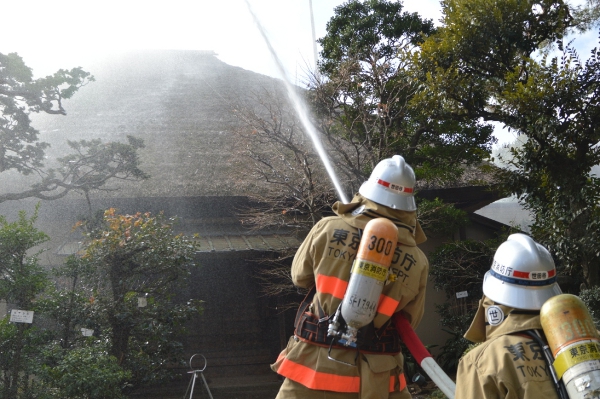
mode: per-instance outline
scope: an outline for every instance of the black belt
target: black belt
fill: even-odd
[[[312,300],[315,291],[314,287],[307,295],[298,310],[294,326],[294,334],[298,337],[322,346],[331,346],[348,349],[347,346],[335,344],[336,338],[328,335],[329,317],[318,317],[310,312],[306,311]],[[372,322],[358,330],[357,339],[357,344],[360,351],[378,353],[401,353],[401,348],[400,339],[394,324],[388,321],[385,325],[378,329],[375,328]]]

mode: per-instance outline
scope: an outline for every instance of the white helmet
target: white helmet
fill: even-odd
[[[416,181],[413,169],[407,164],[402,156],[398,155],[394,155],[393,157],[380,161],[374,169],[369,179],[363,183],[358,192],[364,196],[364,197],[377,203],[394,209],[398,209],[406,211],[414,211],[417,209],[414,198],[414,190]]]
[[[539,310],[546,300],[562,292],[556,281],[556,271],[554,262],[548,250],[527,235],[518,233],[510,235],[507,240],[499,246],[495,254],[491,268],[484,276],[483,289],[484,294],[494,302],[514,308],[530,310]]]

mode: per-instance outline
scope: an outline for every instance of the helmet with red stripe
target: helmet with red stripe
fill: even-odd
[[[518,233],[510,235],[507,240],[499,246],[494,256],[493,263],[489,271],[484,275],[483,290],[484,294],[494,302],[514,308],[530,310],[539,310],[546,300],[562,292],[556,281],[556,271],[554,262],[548,250],[527,235]]]
[[[417,210],[414,198],[414,192],[416,180],[413,169],[407,164],[402,156],[398,155],[394,155],[393,157],[380,161],[374,169],[369,179],[363,183],[358,192],[365,197],[377,203],[394,209],[398,209],[406,211],[413,211]]]

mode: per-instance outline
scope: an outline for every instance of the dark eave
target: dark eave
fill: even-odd
[[[423,189],[418,192],[417,196],[431,201],[439,198],[445,202],[454,204],[456,208],[472,213],[494,202],[503,198],[498,190],[495,190],[493,186],[466,186],[464,187],[434,189]]]

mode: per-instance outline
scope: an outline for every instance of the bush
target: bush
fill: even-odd
[[[600,328],[600,286],[596,286],[589,289],[585,289],[580,292],[579,296],[581,300],[585,303],[593,319],[595,325],[597,329]]]
[[[451,335],[442,347],[437,357],[437,361],[442,369],[448,372],[454,372],[457,370],[458,362],[471,343],[463,337],[475,314],[476,308],[462,314],[454,314],[450,308],[451,304],[447,303],[440,305],[436,305],[436,312],[441,316],[440,321],[442,325],[448,327],[441,329]]]
[[[85,346],[64,351],[61,357],[54,366],[44,366],[41,375],[46,384],[50,387],[51,397],[58,398],[81,399],[121,399],[126,398],[121,392],[125,381],[130,378],[130,373],[120,367],[116,358],[108,354],[106,345],[95,339],[87,342]]]

